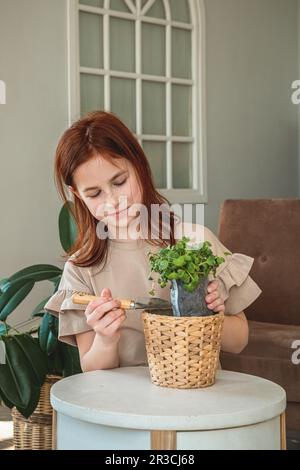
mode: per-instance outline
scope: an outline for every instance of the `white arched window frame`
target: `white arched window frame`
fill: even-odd
[[[159,192],[166,197],[172,203],[207,203],[207,161],[206,138],[206,102],[205,13],[204,0],[188,0],[191,20],[190,24],[171,20],[169,0],[162,0],[166,14],[166,19],[150,18],[143,15],[145,8],[150,6],[157,0],[149,0],[142,8],[142,0],[123,0],[130,11],[129,13],[109,9],[110,0],[104,0],[103,8],[85,5],[77,0],[67,0],[68,32],[68,104],[69,126],[80,117],[80,74],[102,75],[104,79],[104,110],[111,111],[111,77],[118,77],[135,79],[136,127],[135,136],[143,147],[143,142],[152,141],[166,142],[166,184],[164,188],[158,188]],[[80,67],[79,40],[79,12],[93,13],[103,16],[103,44],[109,45],[109,26],[111,17],[135,19],[135,73],[110,70],[109,47],[103,48],[103,69]],[[146,135],[142,132],[142,80],[166,82],[166,136]],[[166,31],[166,77],[158,77],[142,74],[141,66],[142,58],[141,44],[142,22],[165,25]],[[172,135],[172,101],[171,88],[173,84],[189,85],[192,91],[191,96],[192,136],[180,136]],[[171,35],[172,27],[191,30],[192,55],[191,60],[191,79],[172,78],[171,73],[172,42]],[[192,145],[191,188],[174,188],[172,182],[172,147],[173,143],[188,143]]]

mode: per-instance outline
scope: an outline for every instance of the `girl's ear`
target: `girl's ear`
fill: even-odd
[[[78,195],[76,190],[74,190],[72,186],[68,185],[68,188],[73,195],[78,197],[80,200],[80,196]]]
[[[74,196],[75,194],[75,192],[72,186],[68,185],[68,188],[71,194],[72,193]]]

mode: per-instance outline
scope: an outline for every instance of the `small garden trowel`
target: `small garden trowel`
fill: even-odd
[[[150,298],[146,297],[138,297],[135,299],[119,299],[121,303],[120,308],[125,309],[140,309],[153,310],[170,309],[172,308],[171,303],[163,299],[154,297]],[[101,297],[88,294],[84,292],[77,292],[72,295],[72,299],[73,303],[78,304],[87,305],[90,301],[95,300]]]

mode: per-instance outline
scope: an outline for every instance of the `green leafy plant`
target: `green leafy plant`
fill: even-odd
[[[22,415],[27,418],[32,414],[38,403],[41,388],[47,375],[53,374],[62,376],[66,376],[81,372],[79,356],[77,348],[58,341],[58,319],[44,310],[44,306],[49,299],[58,289],[63,269],[52,265],[44,264],[37,264],[20,270],[11,276],[0,281],[0,347],[4,357],[0,364],[0,399],[11,409],[14,405]],[[8,322],[8,317],[31,292],[35,284],[45,280],[50,281],[54,289],[50,296],[40,302],[30,315],[30,319],[13,327]],[[75,240],[76,234],[76,225],[71,212],[69,202],[62,207],[59,216],[59,235],[62,247],[66,252],[71,247]]]
[[[211,249],[211,243],[207,241],[197,245],[192,246],[188,244],[191,239],[185,236],[174,245],[163,248],[158,252],[154,253],[150,251],[147,254],[149,258],[151,270],[148,279],[154,281],[152,274],[154,272],[158,273],[160,277],[156,281],[161,287],[165,287],[170,280],[180,280],[185,290],[192,293],[197,287],[201,278],[207,276],[212,272],[215,276],[217,268],[226,260],[222,257],[219,257],[214,255]],[[155,295],[155,289],[153,281],[152,288],[149,292],[150,295]],[[229,252],[225,252],[224,255],[230,254]]]

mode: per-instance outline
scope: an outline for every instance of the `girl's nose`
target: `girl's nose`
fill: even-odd
[[[110,214],[118,209],[118,198],[112,194],[108,195],[105,202],[105,206],[107,207],[107,210]]]

